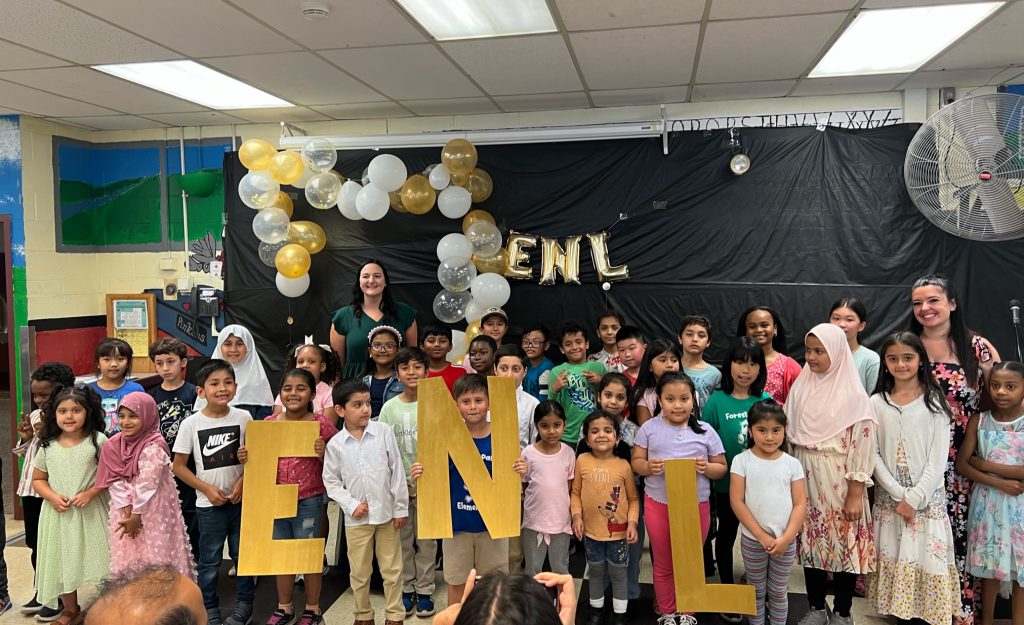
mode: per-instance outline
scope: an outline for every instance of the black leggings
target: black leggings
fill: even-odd
[[[25,543],[30,549],[30,559],[33,569],[35,571],[38,547],[37,545],[38,527],[43,498],[27,496],[22,498],[22,505],[24,513],[24,521]]]
[[[844,617],[849,616],[856,585],[857,574],[846,572],[833,572],[834,604],[834,613]],[[820,569],[804,567],[806,589],[810,608],[820,610],[826,607],[827,582],[828,572]]]
[[[722,584],[734,584],[733,549],[739,526],[739,521],[732,509],[729,494],[715,491],[715,495],[717,507],[718,523],[717,535],[715,541],[715,557],[719,572],[720,579]]]

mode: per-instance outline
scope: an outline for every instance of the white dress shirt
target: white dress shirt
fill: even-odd
[[[329,497],[337,502],[344,512],[345,525],[384,524],[394,519],[408,516],[408,488],[400,454],[392,428],[376,421],[370,421],[359,439],[355,438],[343,424],[338,434],[328,442],[324,457],[323,480]],[[360,503],[367,503],[369,510],[362,519],[355,519],[352,514]]]

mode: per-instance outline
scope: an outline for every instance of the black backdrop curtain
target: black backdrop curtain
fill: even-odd
[[[875,347],[883,335],[906,326],[909,310],[909,284],[922,273],[945,272],[957,283],[970,326],[992,340],[1006,359],[1016,353],[1006,301],[1024,295],[1024,242],[976,243],[948,235],[928,223],[910,203],[901,177],[904,154],[917,125],[903,125],[867,130],[796,128],[741,129],[742,144],[754,163],[748,174],[736,178],[728,171],[728,132],[672,132],[666,157],[659,138],[479,147],[480,164],[494,179],[494,195],[475,207],[491,211],[502,230],[561,237],[609,229],[623,212],[629,217],[612,228],[609,249],[613,264],[628,263],[632,278],[603,293],[595,276],[585,238],[580,261],[582,285],[539,286],[536,282],[512,281],[512,296],[505,308],[515,327],[539,321],[553,328],[572,318],[591,328],[591,349],[597,349],[596,316],[610,305],[653,337],[674,337],[680,317],[689,313],[706,313],[714,323],[709,359],[718,363],[736,329],[738,314],[750,305],[767,304],[781,312],[791,355],[801,356],[802,334],[826,318],[830,304],[840,296],[857,296],[868,305],[869,323],[862,342]],[[364,260],[375,256],[387,266],[395,298],[415,307],[420,325],[434,320],[430,305],[438,290],[436,244],[444,234],[461,231],[461,220],[446,219],[435,209],[423,217],[392,212],[379,222],[347,221],[336,209],[312,210],[299,190],[293,219],[311,219],[327,230],[328,247],[313,257],[310,290],[292,301],[278,294],[274,282],[275,270],[260,263],[251,223],[254,214],[232,191],[246,171],[232,153],[224,165],[226,189],[225,282],[227,315],[252,331],[273,381],[284,367],[284,347],[308,334],[327,343],[331,311],[350,303],[355,275]],[[439,148],[391,149],[414,173],[439,160]],[[340,151],[337,170],[357,179],[378,151]],[[530,258],[536,276],[540,262],[538,251]],[[664,210],[654,210],[654,201],[667,203]]]

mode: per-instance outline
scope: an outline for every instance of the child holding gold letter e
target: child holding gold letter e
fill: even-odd
[[[334,388],[333,395],[336,410],[343,420],[343,427],[327,444],[322,478],[328,495],[339,504],[343,512],[350,570],[350,583],[354,597],[354,625],[374,625],[374,612],[369,599],[369,580],[375,551],[384,584],[386,625],[396,625],[403,622],[406,615],[402,600],[403,567],[400,531],[408,520],[409,497],[404,468],[393,429],[389,425],[371,420],[372,406],[369,387],[362,380],[345,380]]]
[[[449,478],[453,537],[442,540],[445,581],[448,585],[448,606],[461,601],[470,570],[475,569],[479,576],[494,570],[508,571],[508,538],[492,539],[482,518],[476,504],[455,464],[449,458]],[[455,382],[453,389],[458,410],[489,473],[492,473],[492,448],[491,425],[487,418],[489,407],[487,379],[479,374],[467,374]],[[418,480],[424,470],[422,463],[413,463],[410,468],[411,477]]]

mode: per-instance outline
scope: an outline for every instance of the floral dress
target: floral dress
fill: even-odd
[[[950,424],[951,444],[946,470],[946,482],[947,510],[952,527],[955,558],[961,584],[961,608],[954,616],[954,625],[974,625],[975,603],[979,593],[974,577],[969,573],[966,559],[968,539],[968,521],[972,481],[954,471],[958,451],[965,437],[967,424],[971,416],[978,414],[981,397],[980,374],[978,383],[970,384],[961,365],[952,363],[930,362],[932,374],[943,391],[952,413]],[[981,336],[976,336],[971,340],[978,362],[991,362],[992,356]]]
[[[852,425],[830,439],[807,447],[794,445],[794,455],[801,463],[806,473],[808,504],[807,515],[797,541],[797,559],[801,566],[834,572],[871,573],[875,571],[876,557],[872,522],[866,487],[863,496],[862,517],[854,523],[843,520],[843,510],[847,489],[847,480],[859,481],[870,487],[875,455],[875,424],[868,419]]]

